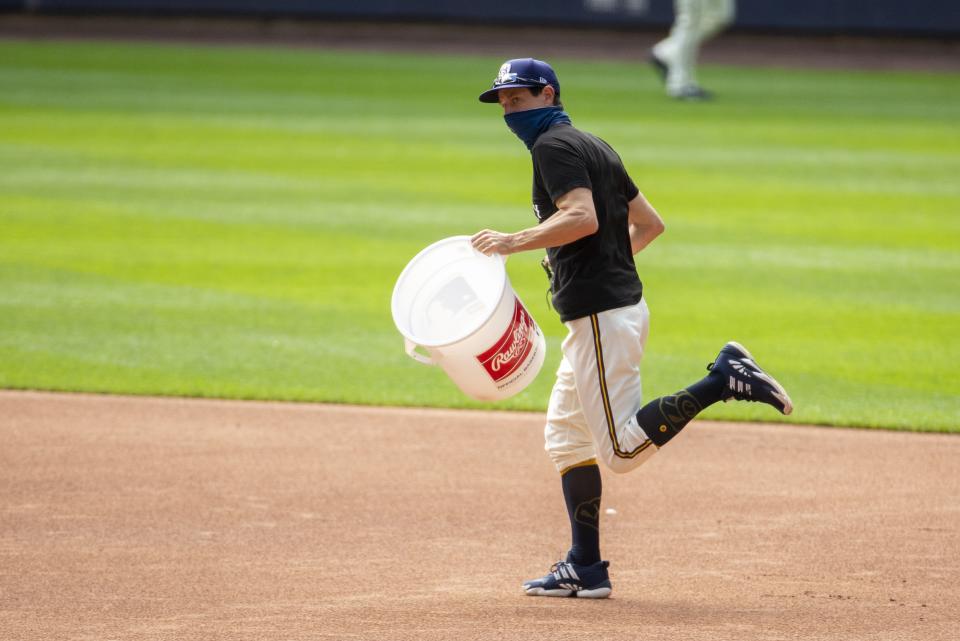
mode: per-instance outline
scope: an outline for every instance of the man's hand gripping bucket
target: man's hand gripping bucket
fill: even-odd
[[[543,334],[512,288],[504,265],[506,256],[485,256],[473,248],[469,236],[456,236],[436,242],[417,254],[402,272],[393,291],[392,302],[393,319],[404,340],[406,353],[421,363],[440,366],[456,385],[467,395],[478,400],[491,401],[508,398],[522,391],[535,379],[543,364],[546,348]]]

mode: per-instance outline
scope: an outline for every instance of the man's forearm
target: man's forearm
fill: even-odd
[[[543,223],[535,227],[529,228],[512,234],[512,244],[516,252],[566,245],[596,232],[599,227],[595,216],[588,212],[560,210]]]
[[[663,230],[663,226],[641,226],[629,224],[629,234],[631,242],[632,253],[636,254],[649,245]]]
[[[504,255],[525,251],[565,245],[597,232],[599,225],[596,214],[591,191],[585,188],[575,188],[556,200],[557,211],[540,225],[514,233],[503,233],[487,229],[479,232],[471,238],[474,248],[486,254],[498,253]]]

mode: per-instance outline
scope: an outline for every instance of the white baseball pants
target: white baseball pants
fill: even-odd
[[[733,21],[735,13],[735,0],[674,0],[675,19],[669,36],[655,45],[653,49],[653,54],[668,66],[667,85],[667,93],[676,93],[687,87],[698,85],[695,71],[700,45],[723,29]]]
[[[549,403],[545,432],[545,448],[560,472],[593,459],[601,460],[612,472],[623,473],[635,469],[658,450],[637,423],[636,414],[641,406],[641,387],[640,366],[648,334],[650,312],[643,298],[638,304],[608,311],[567,322],[569,333],[562,345],[563,356]]]

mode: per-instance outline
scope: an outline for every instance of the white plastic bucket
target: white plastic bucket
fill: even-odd
[[[392,295],[392,315],[397,328],[404,337],[406,353],[419,362],[440,366],[456,385],[469,397],[486,401],[501,400],[519,393],[535,379],[543,364],[546,348],[543,334],[510,285],[502,255],[486,256],[472,247],[469,236],[456,236],[433,243],[414,257],[399,276]]]

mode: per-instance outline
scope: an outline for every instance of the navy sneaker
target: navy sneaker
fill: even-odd
[[[788,415],[792,412],[793,406],[792,401],[782,385],[758,366],[749,352],[739,343],[731,341],[722,348],[715,362],[708,366],[708,370],[720,372],[725,381],[725,389],[723,398],[725,402],[732,399],[761,402],[771,405],[783,414]]]
[[[588,566],[579,565],[566,561],[560,561],[553,565],[550,573],[543,577],[524,582],[523,587],[527,595],[534,596],[595,598],[607,598],[611,592],[611,585],[607,569],[609,561],[600,561]]]

